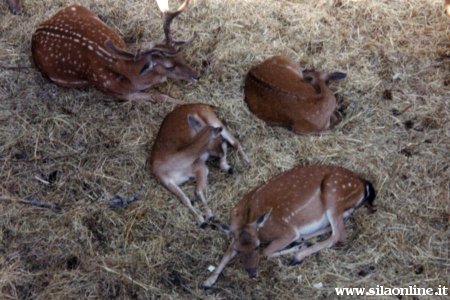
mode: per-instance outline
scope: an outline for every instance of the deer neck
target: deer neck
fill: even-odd
[[[140,76],[140,72],[148,60],[147,58],[140,58],[135,60],[128,58],[124,58],[114,55],[110,55],[108,52],[108,56],[104,57],[105,55],[104,53],[102,57],[103,60],[100,65],[105,65],[109,70],[121,75],[125,77],[131,81],[133,81]]]

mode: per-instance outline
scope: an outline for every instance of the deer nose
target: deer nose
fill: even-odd
[[[249,277],[252,278],[256,277],[257,273],[257,268],[249,268],[245,270],[247,271],[245,272],[247,272]]]

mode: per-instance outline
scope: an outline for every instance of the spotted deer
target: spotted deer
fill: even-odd
[[[375,197],[375,192],[371,183],[361,178],[349,170],[340,167],[321,165],[314,165],[305,167],[298,167],[280,174],[261,186],[246,194],[231,211],[231,225],[215,224],[218,228],[230,236],[232,240],[222,260],[211,276],[203,283],[203,287],[208,288],[214,284],[227,263],[237,255],[241,256],[241,262],[251,278],[256,276],[261,251],[262,256],[273,257],[290,254],[294,254],[291,265],[299,264],[304,258],[345,239],[346,235],[344,220],[350,216],[357,208],[366,203],[371,206]],[[331,231],[331,236],[327,239],[305,248],[305,241]]]
[[[448,16],[450,16],[450,0],[445,0],[444,2],[444,6],[445,14]]]
[[[196,33],[186,42],[172,40],[170,26],[174,18],[187,8],[190,0],[185,0],[181,6],[175,11],[169,11],[167,0],[157,0],[158,5],[164,16],[163,28],[165,35],[165,41],[144,50],[140,50],[135,53],[130,52],[122,39],[93,13],[83,6],[75,4],[61,10],[48,20],[39,25],[32,37],[32,53],[34,61],[40,71],[58,85],[66,87],[83,87],[92,85],[101,90],[123,100],[148,101],[166,101],[180,103],[180,101],[166,96],[146,93],[142,91],[158,83],[164,82],[168,78],[196,82],[199,78],[199,74],[190,66],[186,62],[180,53],[194,40]]]
[[[10,11],[14,14],[18,14],[22,11],[22,7],[20,1],[21,0],[7,0],[9,7]]]
[[[198,225],[202,228],[206,226],[204,217],[195,210],[188,196],[181,190],[180,186],[191,178],[195,178],[196,184],[196,194],[205,207],[207,220],[213,218],[212,210],[208,207],[204,191],[207,187],[208,169],[206,163],[209,157],[220,157],[220,169],[232,174],[232,169],[227,160],[227,144],[236,148],[242,160],[249,165],[250,161],[239,142],[224,126],[222,122],[217,116],[211,106],[204,104],[187,104],[178,107],[166,116],[162,124],[152,149],[149,159],[151,171],[167,190],[176,195],[183,204],[187,206],[194,216]]]
[[[302,71],[299,66],[288,58],[283,56],[275,56],[251,68],[245,79],[245,100],[250,110],[259,118],[271,125],[286,127],[298,134],[316,133],[334,127],[338,121],[336,113],[338,107],[336,99],[333,93],[326,84],[331,80],[343,80],[347,75],[340,72],[328,73],[309,70]]]

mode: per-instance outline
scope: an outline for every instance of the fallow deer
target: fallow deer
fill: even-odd
[[[355,209],[366,203],[371,206],[375,197],[375,192],[371,183],[361,178],[349,170],[337,166],[315,165],[306,167],[298,167],[282,173],[244,196],[231,211],[231,225],[216,224],[217,227],[229,235],[233,239],[220,263],[211,276],[203,283],[203,287],[208,288],[213,285],[228,262],[237,255],[241,255],[241,262],[251,278],[256,276],[261,249],[262,255],[272,257],[294,253],[291,265],[299,264],[304,258],[345,239],[346,235],[344,224],[344,220],[350,216]],[[309,247],[304,248],[304,241],[328,232],[332,232],[330,237]]]
[[[142,91],[158,83],[164,82],[168,78],[196,82],[199,77],[198,73],[186,63],[180,52],[192,42],[196,35],[195,33],[187,42],[175,41],[171,38],[170,25],[174,18],[187,8],[190,0],[185,0],[181,6],[175,11],[169,11],[167,0],[157,0],[158,5],[164,16],[164,24],[165,42],[135,53],[129,52],[125,43],[117,34],[93,13],[83,6],[75,4],[63,9],[39,26],[32,37],[32,53],[34,61],[40,71],[57,84],[66,87],[82,87],[92,85],[103,91],[123,100],[148,101],[168,101],[181,103],[176,99],[148,94]]]
[[[19,14],[22,10],[22,9],[21,5],[20,0],[7,0],[9,7],[10,11],[14,14]]]
[[[445,0],[444,2],[444,6],[445,14],[448,16],[450,16],[450,0]]]
[[[226,159],[227,143],[236,148],[242,160],[249,164],[250,162],[239,142],[224,126],[222,122],[216,115],[211,106],[204,104],[187,104],[178,107],[165,117],[150,154],[150,164],[151,172],[155,175],[165,188],[177,196],[189,209],[194,215],[198,225],[203,228],[206,224],[204,217],[195,210],[188,196],[178,187],[191,178],[196,178],[196,196],[201,199],[205,207],[207,220],[214,216],[207,205],[207,201],[204,192],[207,186],[207,176],[209,171],[205,163],[210,156],[220,158],[220,168],[231,174],[232,170]]]
[[[259,118],[271,125],[287,127],[298,134],[316,133],[333,127],[337,123],[338,119],[336,115],[337,107],[336,97],[326,84],[331,80],[340,80],[345,78],[346,74],[339,72],[329,73],[314,71],[301,71],[300,67],[285,56],[275,56],[254,67],[248,72],[245,82],[245,100],[250,110]]]

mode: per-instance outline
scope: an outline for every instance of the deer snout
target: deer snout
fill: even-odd
[[[198,74],[194,74],[191,78],[191,81],[195,83],[202,77]]]
[[[246,269],[247,275],[248,273],[249,278],[255,278],[257,274],[257,268],[250,268]]]

